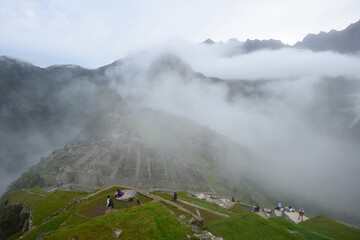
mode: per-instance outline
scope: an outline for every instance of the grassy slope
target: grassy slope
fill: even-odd
[[[114,200],[113,196],[117,189],[117,187],[113,187],[96,195],[88,199],[89,200],[82,201],[81,205],[77,211],[80,214],[89,217],[93,217],[101,215],[103,215],[106,208],[107,195],[111,196],[114,202],[114,207],[119,210],[123,208],[127,208],[135,206],[137,206],[137,202],[136,201],[128,202],[130,203],[125,203],[120,201]],[[140,194],[139,195],[139,201],[144,202],[142,203],[148,202],[152,200]]]
[[[49,221],[41,225],[37,228],[33,230],[26,233],[22,239],[25,240],[32,240],[36,238],[38,234],[45,232],[57,230],[64,221],[73,213],[77,206],[73,206],[73,207],[49,220]]]
[[[62,228],[53,233],[47,235],[42,239],[71,239],[75,238],[80,240],[83,239],[114,239],[112,232],[120,229],[124,231],[121,235],[121,239],[184,239],[186,238],[186,234],[191,232],[191,230],[178,222],[175,216],[172,215],[163,207],[158,203],[152,202],[144,205],[127,209],[123,209],[105,216],[96,217],[86,223],[68,229]]]
[[[268,220],[263,218],[256,214],[251,212],[246,213],[236,214],[228,218],[225,218],[216,222],[210,223],[208,226],[208,230],[214,234],[221,236],[228,240],[251,239],[265,239],[269,240],[274,239],[278,240],[285,239],[301,239],[298,235],[290,233],[286,228],[276,224]]]
[[[44,221],[43,220],[49,217],[54,213],[60,210],[66,206],[67,205],[72,203],[74,198],[78,198],[88,193],[82,192],[62,191],[58,191],[53,193],[52,193],[46,197],[39,200],[38,204],[33,211],[33,223],[35,226],[40,224]]]
[[[19,203],[24,202],[26,202],[26,205],[29,211],[35,208],[40,200],[44,198],[43,196],[36,195],[22,190],[18,190],[18,191],[11,192],[6,195],[6,198],[9,199],[9,204]]]
[[[347,239],[352,240],[356,240],[360,239],[360,230],[353,228],[337,222],[334,220],[326,217],[320,216],[319,216],[298,224],[300,226],[306,229],[317,232],[323,235],[336,239],[346,240]]]
[[[195,197],[189,196],[187,192],[182,191],[178,191],[180,192],[177,192],[178,196],[178,198],[193,204],[215,211],[229,215],[232,215],[236,213],[241,213],[251,211],[251,210],[252,209],[247,206],[242,205],[238,203],[235,204],[233,208],[229,209],[226,209],[221,207],[216,204],[209,202],[205,200],[199,199]],[[153,192],[152,194],[162,197],[168,200],[172,200],[173,196],[172,194],[157,192]]]
[[[304,239],[309,240],[328,240],[333,239],[326,236],[320,234],[314,231],[307,229],[288,220],[284,218],[280,217],[273,217],[269,220],[276,224],[283,226],[290,230],[298,232]]]

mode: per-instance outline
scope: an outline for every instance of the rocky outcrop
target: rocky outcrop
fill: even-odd
[[[31,215],[30,211],[28,211],[26,207],[26,203],[14,203],[16,204],[11,204],[6,206],[4,215],[0,217],[0,229],[4,236],[8,237],[15,233],[16,233],[21,230],[22,230],[23,233],[29,230],[29,219]]]

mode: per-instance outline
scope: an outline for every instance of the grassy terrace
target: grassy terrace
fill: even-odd
[[[208,230],[214,234],[222,237],[227,240],[250,239],[265,239],[269,240],[296,239],[304,239],[297,234],[292,234],[284,227],[261,217],[253,212],[249,212],[247,213],[235,214],[228,218],[224,218],[218,221],[210,223],[208,226]]]
[[[37,195],[27,192],[23,190],[19,190],[7,194],[5,198],[9,199],[9,204],[11,204],[25,202],[28,209],[31,210],[35,208],[40,200],[44,198],[43,196]]]
[[[192,216],[162,201],[158,202],[139,194],[139,201],[146,203],[142,206],[138,206],[135,200],[127,203],[114,200],[115,207],[118,211],[104,216],[107,195],[113,195],[118,187],[114,186],[72,206],[72,200],[81,198],[88,193],[59,191],[51,193],[44,193],[42,189],[29,189],[25,191],[17,191],[8,194],[9,199],[14,203],[25,199],[33,209],[33,217],[40,221],[38,227],[24,234],[23,239],[35,239],[39,233],[50,232],[44,235],[42,239],[114,239],[112,232],[119,229],[123,230],[120,239],[186,239],[187,234],[193,235],[191,228],[181,224],[175,217],[184,214],[188,220]],[[337,222],[331,219],[322,216],[313,218],[299,224],[295,224],[281,217],[273,217],[269,219],[265,219],[252,212],[247,212],[251,209],[237,203],[232,209],[225,209],[211,203],[189,196],[184,192],[178,192],[178,198],[213,211],[227,214],[231,217],[223,217],[211,212],[178,201],[176,203],[196,214],[196,208],[204,219],[205,229],[226,240],[239,239],[292,239],[319,240],[342,239],[360,240],[360,231]],[[168,200],[172,200],[172,195],[167,193],[158,193],[152,193]],[[16,239],[21,236],[21,230],[7,239]],[[63,209],[67,205],[67,210],[60,213],[56,211]],[[43,223],[42,219],[50,217],[49,221]],[[175,216],[168,211],[174,212]],[[165,205],[165,209],[161,204]],[[47,196],[37,195],[42,194]]]
[[[36,239],[37,235],[44,232],[54,231],[58,229],[65,220],[69,218],[69,216],[73,213],[76,208],[76,206],[74,206],[72,207],[66,211],[54,217],[45,223],[41,225],[37,228],[33,230],[26,233],[22,239],[27,240],[31,240]]]
[[[238,203],[235,204],[233,208],[229,209],[226,209],[221,207],[216,204],[209,202],[205,200],[199,199],[188,195],[188,193],[184,191],[179,191],[178,193],[177,191],[178,197],[178,198],[190,203],[192,203],[201,207],[203,207],[217,212],[222,213],[229,215],[234,215],[232,214],[246,212],[251,210],[252,209],[247,206],[245,206]],[[151,194],[156,195],[168,200],[172,200],[173,196],[172,194],[159,192],[154,192]]]
[[[360,230],[350,227],[335,221],[335,220],[323,216],[319,216],[298,224],[301,227],[310,231],[314,231],[318,233],[329,237],[335,239],[344,239],[359,240],[360,238]]]
[[[292,231],[296,231],[297,233],[303,237],[303,239],[310,240],[327,240],[334,239],[320,234],[315,231],[310,230],[303,227],[287,220],[281,217],[273,217],[269,219],[271,220],[270,221],[278,225],[280,225]]]
[[[82,201],[81,205],[77,211],[78,213],[87,217],[93,217],[103,215],[106,208],[106,203],[107,195],[113,197],[113,196],[117,189],[117,187],[113,187],[109,189],[93,196],[86,200]],[[119,210],[125,208],[134,207],[132,206],[137,206],[137,202],[135,201],[130,202],[126,203],[120,201],[114,200],[114,208]],[[140,194],[139,195],[139,201],[143,202],[143,203],[151,201],[152,199],[146,197]],[[122,190],[124,190],[123,187]]]
[[[39,200],[37,205],[33,211],[33,223],[35,226],[40,224],[46,219],[56,212],[62,209],[66,206],[72,203],[74,198],[75,199],[81,197],[87,194],[86,192],[61,191],[57,191],[52,193],[46,197]]]
[[[186,239],[186,234],[191,233],[191,229],[182,224],[177,221],[176,217],[172,215],[163,207],[158,203],[152,202],[144,205],[128,209],[127,210],[123,209],[117,212],[104,216],[95,217],[87,222],[68,229],[62,228],[55,232],[54,233],[46,234],[43,239],[114,239],[112,232],[120,229],[124,231],[121,235],[121,239],[173,239],[175,240]]]

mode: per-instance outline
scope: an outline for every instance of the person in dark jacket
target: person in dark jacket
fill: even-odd
[[[106,206],[109,210],[110,207],[110,209],[114,208],[114,204],[113,201],[110,196],[107,196],[107,204]]]
[[[173,196],[173,200],[176,201],[177,199],[177,193],[175,192]]]

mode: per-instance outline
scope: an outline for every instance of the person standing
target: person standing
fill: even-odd
[[[111,210],[114,208],[114,204],[113,201],[109,195],[107,197],[107,203],[106,207]]]
[[[304,210],[302,207],[299,211],[299,218],[298,219],[302,221],[303,221],[304,211]]]
[[[177,193],[175,192],[173,196],[173,200],[176,201],[177,199]]]

